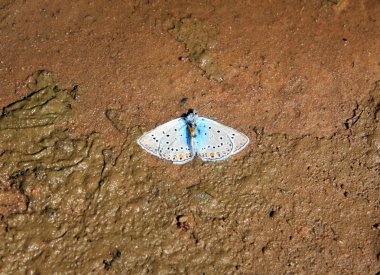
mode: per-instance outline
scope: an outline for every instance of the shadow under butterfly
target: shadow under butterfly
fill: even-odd
[[[136,142],[146,151],[162,159],[171,161],[175,164],[184,164],[190,161],[197,155],[204,161],[221,161],[243,150],[249,143],[249,139],[246,135],[235,130],[229,127],[207,118],[198,116],[196,111],[190,109],[187,114],[163,124],[148,132],[143,134]]]

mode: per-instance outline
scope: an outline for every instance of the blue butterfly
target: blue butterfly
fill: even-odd
[[[204,161],[218,161],[223,160],[239,152],[247,146],[249,142],[249,138],[245,135],[231,128],[212,120],[199,116],[195,111],[190,110],[187,114],[177,119],[172,120],[144,134],[136,142],[144,149],[157,157],[171,161],[175,164],[184,164],[190,161],[197,155]]]

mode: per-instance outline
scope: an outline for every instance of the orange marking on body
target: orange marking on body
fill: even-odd
[[[191,126],[189,126],[189,130],[191,137],[195,137],[195,128]]]
[[[180,153],[179,158],[182,159],[183,157],[182,153],[181,155]]]
[[[212,151],[210,154],[210,157],[214,157],[214,153]]]

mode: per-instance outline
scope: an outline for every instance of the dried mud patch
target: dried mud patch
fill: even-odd
[[[332,138],[317,138],[310,136],[294,138],[281,134],[266,133],[265,129],[255,128],[254,149],[221,163],[203,163],[196,161],[188,165],[177,167],[149,156],[137,146],[135,140],[141,133],[140,127],[130,127],[127,112],[109,110],[106,114],[118,129],[126,134],[126,140],[120,152],[107,148],[100,135],[93,134],[81,139],[70,138],[67,127],[76,114],[75,91],[59,89],[49,73],[40,72],[33,76],[34,89],[28,97],[5,108],[0,120],[1,145],[0,162],[0,216],[0,271],[4,273],[37,272],[100,272],[105,271],[133,273],[272,273],[280,271],[290,273],[374,273],[378,271],[380,247],[378,226],[380,222],[379,159],[380,138],[378,126],[379,87],[375,85],[368,101],[358,105],[346,122],[346,130],[335,134]],[[195,185],[185,185],[187,176],[199,175]]]
[[[46,271],[45,267],[49,267],[54,270],[64,262],[71,266],[75,259],[71,253],[76,248],[72,241],[80,228],[84,213],[90,204],[99,187],[104,166],[103,146],[95,134],[83,139],[71,139],[64,125],[69,125],[75,114],[73,107],[75,91],[71,90],[62,90],[55,85],[52,74],[40,71],[33,75],[30,82],[32,93],[24,99],[5,108],[0,119],[0,142],[1,146],[0,163],[0,173],[1,177],[0,190],[0,208],[4,230],[1,231],[0,258],[1,271],[8,273],[32,271]],[[58,244],[65,243],[63,247]]]
[[[171,35],[178,41],[184,43],[185,46],[188,53],[188,56],[184,59],[187,59],[202,70],[204,74],[207,78],[212,79],[219,81],[223,81],[223,72],[220,67],[217,63],[214,56],[211,51],[213,42],[212,44],[207,33],[204,27],[200,21],[195,19],[191,17],[186,17],[174,22],[174,26],[168,30]]]

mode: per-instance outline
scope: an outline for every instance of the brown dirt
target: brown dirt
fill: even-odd
[[[0,107],[5,107],[0,120],[0,273],[38,272],[69,272],[186,273],[336,273],[373,274],[380,271],[380,134],[379,129],[380,77],[380,4],[377,0],[301,1],[188,1],[77,1],[73,4],[60,1],[9,1],[0,2]],[[189,108],[202,108],[201,114],[231,126],[247,134],[252,142],[242,153],[221,163],[203,163],[198,160],[179,167],[150,156],[136,145],[135,140],[144,131],[178,116]]]

